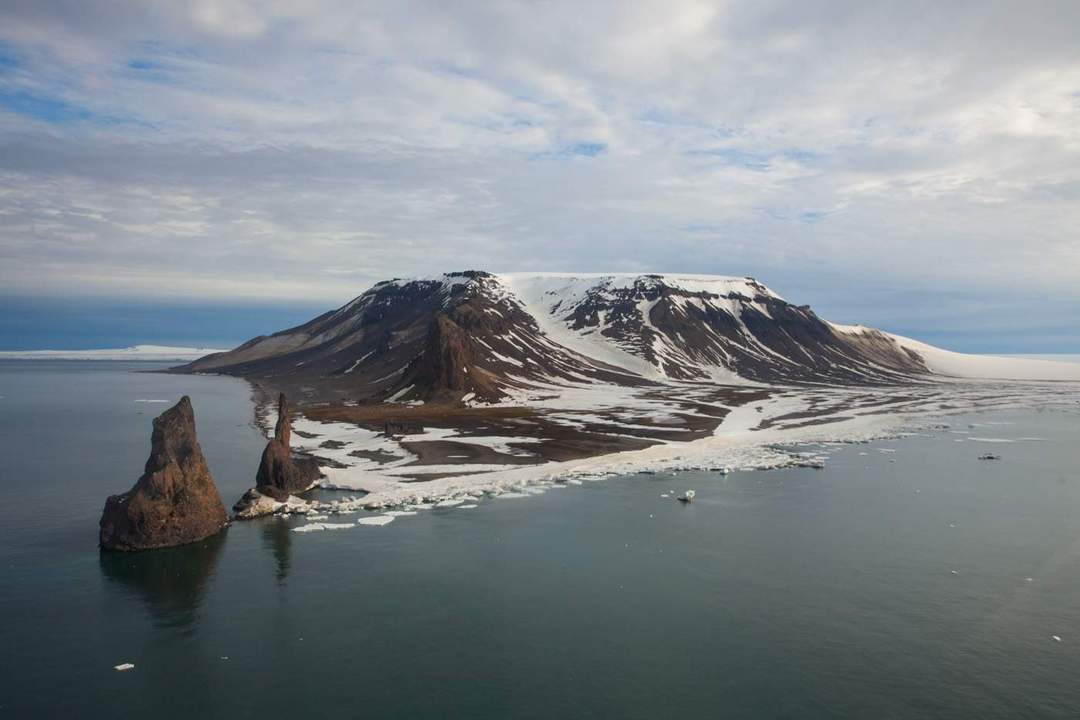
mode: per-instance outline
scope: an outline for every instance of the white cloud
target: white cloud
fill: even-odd
[[[916,326],[926,304],[897,309],[894,291],[916,294],[935,286],[986,303],[1007,297],[1049,316],[1080,301],[1080,48],[1073,37],[1080,15],[1077,3],[633,2],[591,3],[214,2],[116,4],[103,8],[60,2],[21,4],[0,10],[0,278],[10,292],[294,297],[344,300],[378,278],[466,267],[501,269],[677,269],[754,274],[793,298],[820,302],[846,319]],[[847,306],[836,291],[837,277],[848,290]]]

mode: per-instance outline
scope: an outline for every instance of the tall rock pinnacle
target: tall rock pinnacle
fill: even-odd
[[[108,550],[133,551],[173,546],[195,542],[218,532],[228,524],[228,518],[197,439],[193,409],[189,397],[184,395],[177,404],[154,419],[150,454],[143,474],[128,492],[107,498],[100,524],[100,546]]]

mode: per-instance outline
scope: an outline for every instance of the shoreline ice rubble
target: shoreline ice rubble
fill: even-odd
[[[463,474],[418,482],[404,482],[394,469],[369,463],[344,468],[323,466],[326,476],[318,485],[324,489],[366,493],[327,502],[315,501],[287,510],[296,514],[320,513],[341,514],[388,510],[382,515],[369,515],[343,527],[389,524],[395,517],[414,514],[417,510],[437,508],[447,511],[473,508],[481,498],[524,498],[552,489],[618,475],[691,470],[725,473],[731,470],[764,470],[796,466],[824,468],[827,456],[820,452],[799,452],[798,446],[861,443],[903,436],[919,430],[949,428],[940,421],[950,415],[1038,407],[1080,408],[1080,385],[1014,382],[986,384],[963,382],[913,390],[909,387],[889,389],[779,389],[770,399],[733,408],[714,434],[695,441],[661,443],[648,448],[560,462],[529,465],[479,466],[466,464],[434,466],[440,471],[455,470]],[[348,458],[353,449],[384,449],[400,456],[405,454],[393,439],[348,423],[321,423],[298,417],[294,427],[316,437],[305,438],[306,448],[334,461]],[[460,436],[453,429],[431,428],[431,439],[454,438],[455,442],[484,444],[484,437]],[[834,406],[811,417],[807,423],[806,409],[818,407],[823,393],[836,399]],[[345,444],[339,448],[318,448],[328,438]],[[860,406],[851,399],[857,396],[873,399]],[[416,460],[414,456],[395,461],[398,466]],[[409,466],[412,473],[425,466]],[[492,441],[505,444],[505,436]]]

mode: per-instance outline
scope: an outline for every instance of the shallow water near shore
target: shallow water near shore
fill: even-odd
[[[218,537],[189,547],[135,555],[101,554],[96,547],[97,523],[106,495],[128,489],[141,472],[149,448],[150,420],[184,393],[192,395],[201,443],[227,506],[250,485],[265,440],[255,427],[248,385],[234,379],[138,373],[152,363],[0,362],[0,446],[4,459],[0,494],[8,511],[0,535],[5,582],[0,585],[1,713],[10,717],[472,717],[476,718],[629,717],[1076,717],[1080,700],[1080,413],[1023,411],[951,417],[951,429],[863,445],[829,446],[826,470],[633,475],[551,489],[539,496],[483,500],[475,509],[437,508],[375,526],[309,533],[292,532],[304,519],[273,519],[234,525]],[[689,507],[663,497],[691,488],[698,496]],[[1002,455],[997,462],[976,459],[987,451]],[[123,661],[136,664],[128,673],[111,669]]]

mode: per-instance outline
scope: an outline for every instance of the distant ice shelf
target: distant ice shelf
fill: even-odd
[[[0,351],[0,359],[31,360],[150,360],[173,361],[191,361],[213,353],[225,352],[220,349],[164,346],[154,345],[136,345],[131,347],[119,348],[77,350],[34,350]]]

